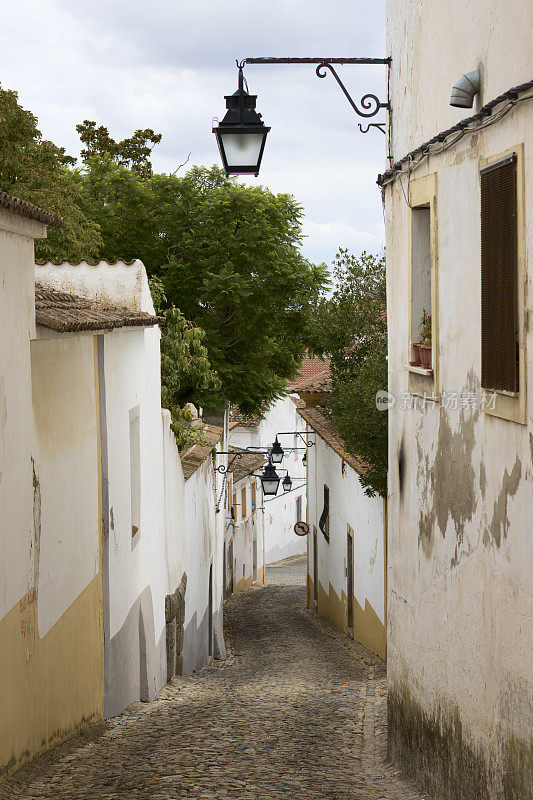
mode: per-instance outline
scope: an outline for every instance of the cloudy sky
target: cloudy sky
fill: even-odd
[[[212,118],[224,116],[224,95],[235,91],[237,76],[234,59],[263,56],[352,57],[385,57],[384,0],[192,0],[17,0],[0,0],[1,85],[18,91],[21,104],[37,115],[42,133],[75,156],[80,152],[75,124],[87,118],[107,126],[116,140],[130,135],[135,129],[150,127],[164,136],[153,153],[154,169],[170,173],[191,154],[189,164],[218,164],[218,152],[211,128]],[[291,192],[306,210],[304,254],[312,260],[331,262],[338,247],[379,252],[384,244],[384,230],[380,196],[375,181],[385,162],[385,137],[375,129],[363,136],[356,127],[359,122],[331,75],[321,80],[316,77],[313,66],[248,66],[245,72],[251,92],[258,95],[257,108],[271,129],[259,178],[245,178],[246,183],[260,182],[276,192]],[[344,66],[338,72],[356,101],[369,91],[385,99],[385,66]]]

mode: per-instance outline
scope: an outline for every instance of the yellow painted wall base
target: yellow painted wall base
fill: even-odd
[[[37,604],[37,593],[33,588],[0,621],[0,674],[1,680],[0,703],[0,777],[5,777],[36,755],[63,740],[82,728],[102,720],[104,707],[103,632],[101,614],[102,581],[100,572],[41,640],[38,633]]]
[[[362,608],[354,596],[354,626],[353,639],[384,660],[386,656],[386,629],[369,602],[365,601],[365,609]],[[347,595],[342,591],[340,600],[331,583],[327,594],[319,581],[318,592],[318,613],[330,620],[334,625],[348,635],[350,635],[347,625]],[[308,576],[308,581],[310,589],[310,596],[312,597],[313,582]]]
[[[257,572],[257,579],[256,583],[259,583],[264,584],[265,582],[265,570],[264,566],[260,568],[259,568]]]
[[[253,586],[253,577],[249,576],[240,580],[236,585],[234,591],[236,592],[244,590]]]

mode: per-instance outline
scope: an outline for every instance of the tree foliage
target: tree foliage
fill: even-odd
[[[86,120],[77,125],[76,129],[85,148],[80,152],[84,162],[95,156],[109,156],[114,162],[135,171],[143,180],[152,177],[152,165],[150,160],[151,152],[154,146],[161,141],[162,135],[153,131],[152,129],[136,130],[133,135],[118,142],[111,137],[106,126],[97,127],[95,121]]]
[[[170,411],[172,418],[171,426],[176,438],[179,449],[185,449],[195,443],[206,444],[201,428],[188,425],[192,418],[185,405],[194,399],[210,398],[213,392],[217,392],[220,387],[220,381],[210,366],[207,351],[203,343],[205,333],[186,319],[174,305],[165,309],[166,299],[162,283],[158,278],[154,277],[150,279],[151,293],[157,313],[164,314],[167,323],[162,327],[161,346],[161,363],[162,405]]]
[[[302,210],[289,195],[275,195],[263,187],[251,188],[227,178],[222,170],[194,167],[181,177],[158,174],[144,181],[137,172],[118,163],[108,154],[87,157],[82,190],[84,212],[99,224],[103,242],[100,255],[110,260],[140,257],[150,274],[162,278],[168,305],[178,307],[185,317],[206,332],[204,342],[211,365],[221,379],[220,390],[212,395],[210,404],[221,405],[227,399],[247,413],[256,413],[285,391],[286,382],[295,376],[304,351],[309,308],[314,305],[327,279],[327,268],[310,264],[300,251]]]
[[[327,282],[327,269],[306,261],[300,250],[302,210],[290,195],[273,193],[262,187],[248,187],[227,178],[221,170],[194,167],[182,178],[159,176],[154,177],[154,194],[159,220],[160,242],[165,260],[159,268],[169,300],[180,308],[186,317],[205,330],[209,360],[221,379],[224,398],[239,406],[244,413],[255,413],[284,393],[287,380],[294,378],[305,350],[305,335],[310,305],[316,302],[322,288]]]
[[[311,335],[311,343],[315,352],[331,355],[332,393],[328,402],[329,414],[348,451],[358,456],[369,466],[361,479],[367,495],[378,493],[385,496],[387,487],[387,413],[376,410],[376,391],[387,389],[387,338],[385,257],[364,253],[357,258],[341,248],[334,263],[334,275],[336,289],[331,298],[322,300],[318,305]]]
[[[17,92],[3,89],[0,85],[0,188],[13,195],[60,215],[65,223],[59,228],[49,228],[47,238],[35,242],[36,258],[61,260],[66,259],[96,258],[102,245],[98,225],[84,214],[79,202],[79,176],[72,168],[76,160],[66,155],[65,150],[42,138],[35,115],[19,106]]]

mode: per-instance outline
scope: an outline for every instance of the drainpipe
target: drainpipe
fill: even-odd
[[[452,89],[450,101],[451,106],[462,108],[472,108],[474,96],[480,91],[480,74],[479,70],[475,70],[468,73],[463,74],[455,84]]]

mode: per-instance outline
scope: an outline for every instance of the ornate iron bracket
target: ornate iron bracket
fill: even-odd
[[[332,64],[357,64],[361,65],[378,64],[385,64],[390,71],[391,58],[380,59],[354,58],[268,58],[248,58],[236,63],[241,72],[245,64],[316,64],[316,76],[325,79],[328,69],[334,77],[351,106],[359,117],[370,118],[378,114],[381,109],[387,109],[390,113],[390,104],[388,96],[386,102],[381,102],[376,95],[369,93],[364,95],[360,101],[361,108],[356,105]],[[361,133],[368,133],[371,128],[375,128],[386,135],[386,122],[369,123],[364,130],[360,122],[358,126]]]

